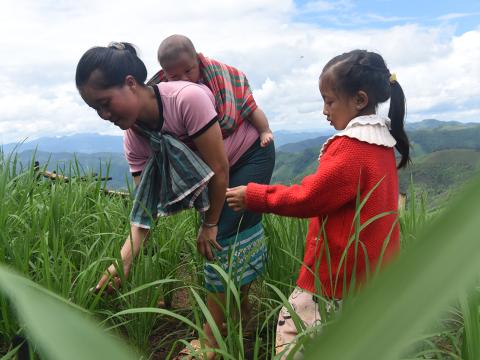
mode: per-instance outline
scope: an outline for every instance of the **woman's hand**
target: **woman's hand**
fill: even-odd
[[[215,257],[212,250],[212,244],[218,251],[223,250],[216,240],[217,235],[218,231],[218,226],[208,227],[202,225],[199,230],[197,238],[197,249],[201,255],[208,259],[209,261],[213,261]]]
[[[95,287],[94,291],[97,292],[101,290],[107,281],[111,280],[106,287],[105,291],[109,294],[111,294],[121,287],[121,280],[118,274],[117,268],[112,263],[108,268],[105,273]],[[127,278],[131,267],[132,259],[130,256],[123,260],[123,273]]]
[[[132,263],[134,257],[137,256],[140,249],[147,237],[149,233],[148,229],[141,228],[136,225],[131,224],[130,234],[125,241],[121,250],[121,255],[123,266],[123,272],[126,278],[128,276]],[[106,288],[108,294],[112,293],[121,286],[121,280],[118,274],[117,268],[112,263],[95,287],[93,291],[97,292],[104,287],[107,281],[111,279]]]
[[[232,188],[228,188],[226,194],[226,199],[228,206],[230,206],[233,210],[238,211],[244,210],[246,207],[246,200],[245,202],[246,194],[246,186],[240,186]]]

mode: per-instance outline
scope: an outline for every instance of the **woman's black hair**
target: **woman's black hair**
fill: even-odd
[[[391,128],[390,132],[396,141],[395,147],[399,151],[401,158],[398,168],[405,167],[410,160],[410,146],[409,141],[404,129],[404,124],[406,104],[404,93],[400,85],[395,79],[391,79],[391,75],[382,56],[374,52],[369,52],[365,50],[355,50],[336,56],[327,63],[322,71],[322,75],[328,71],[331,71],[334,78],[334,91],[350,96],[354,95],[359,91],[363,91],[367,93],[368,97],[368,105],[377,108],[378,104],[385,102],[390,98],[390,106],[388,115],[391,121]]]
[[[124,42],[120,43],[112,43],[107,47],[95,47],[88,50],[81,58],[77,66],[75,79],[77,88],[80,88],[85,85],[94,71],[99,70],[102,75],[95,79],[95,86],[101,89],[124,85],[125,76],[132,75],[139,84],[143,85],[147,76],[147,70],[142,60],[138,57],[134,46],[129,43]]]

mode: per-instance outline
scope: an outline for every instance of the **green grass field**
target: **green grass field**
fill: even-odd
[[[105,184],[91,180],[63,183],[37,178],[32,167],[20,170],[15,159],[0,156],[0,354],[3,359],[14,359],[27,346],[32,359],[171,359],[185,343],[201,334],[201,324],[211,318],[204,304],[203,261],[196,251],[195,236],[199,220],[193,211],[160,219],[151,237],[135,262],[129,278],[123,280],[123,286],[115,295],[95,294],[91,289],[109,264],[117,261],[120,248],[129,231],[128,216],[132,200],[106,196],[102,190]],[[327,321],[314,341],[304,332],[299,340],[307,346],[306,359],[480,359],[478,269],[478,225],[480,218],[480,185],[471,187],[461,199],[433,214],[427,213],[426,207],[417,196],[411,196],[406,210],[401,213],[402,256],[377,277],[361,292],[346,299],[344,313]],[[217,328],[220,355],[226,359],[274,359],[274,338],[277,313],[292,290],[301,263],[306,229],[306,221],[265,215],[264,224],[269,256],[266,274],[254,284],[251,299],[253,304],[252,315],[242,321],[233,315],[239,307],[238,290],[224,272],[227,283],[227,337],[221,337]],[[67,176],[84,175],[73,164]]]

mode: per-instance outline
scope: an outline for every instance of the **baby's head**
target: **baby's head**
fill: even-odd
[[[169,81],[175,81],[180,80],[198,83],[200,79],[200,72],[197,53],[193,44],[190,39],[182,35],[172,35],[163,40],[158,49],[158,60],[166,75]]]

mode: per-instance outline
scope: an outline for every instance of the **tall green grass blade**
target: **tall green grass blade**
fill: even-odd
[[[81,313],[73,307],[70,307],[66,301],[62,301],[55,295],[11,271],[4,266],[0,264],[0,289],[13,303],[21,320],[25,325],[25,329],[30,338],[47,359],[58,360],[70,359],[75,360],[96,359],[100,360],[107,359],[128,360],[140,358],[123,344],[112,336],[108,335],[92,321],[87,319],[84,313]]]
[[[18,346],[9,351],[8,353],[3,356],[0,360],[13,360],[17,356],[17,352],[21,346],[22,345],[18,345]]]
[[[472,290],[460,297],[460,307],[462,311],[464,324],[463,339],[463,345],[462,356],[464,360],[473,360],[480,359],[480,318],[479,314],[480,308],[480,293],[478,288],[474,287]]]

